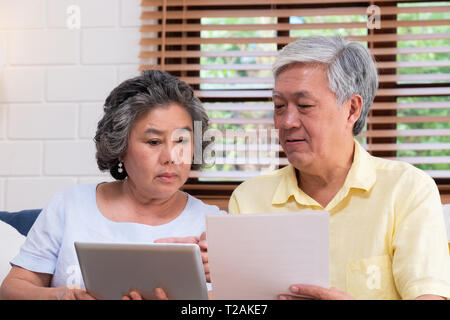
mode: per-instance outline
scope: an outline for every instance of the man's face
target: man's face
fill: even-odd
[[[340,108],[337,103],[335,94],[330,90],[325,68],[321,65],[301,64],[294,64],[281,72],[276,78],[273,92],[275,128],[279,129],[280,143],[287,156],[290,163],[300,170],[308,171],[324,162],[332,162],[333,158],[339,151],[340,144],[344,139],[348,138],[353,124],[348,122],[349,108],[350,103],[346,103]]]

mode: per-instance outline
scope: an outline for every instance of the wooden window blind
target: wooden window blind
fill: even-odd
[[[450,185],[450,2],[332,0],[328,1],[305,0],[142,0],[141,69],[153,68],[168,71],[190,84],[207,109],[213,128],[222,131],[268,132],[273,128],[271,94],[273,83],[271,67],[278,50],[288,43],[302,37],[313,35],[339,35],[367,46],[375,58],[380,85],[365,128],[357,138],[368,151],[377,156],[406,161],[426,171],[441,184]],[[269,141],[269,134],[255,144],[240,143],[225,136],[217,143],[218,164],[193,173],[191,177],[206,180],[244,179],[274,168],[277,163],[281,166],[288,164],[282,149],[271,149],[264,157],[252,155],[260,160],[254,162],[249,154]],[[241,161],[238,151],[244,151],[246,161]],[[378,11],[368,11],[368,7],[374,5]]]

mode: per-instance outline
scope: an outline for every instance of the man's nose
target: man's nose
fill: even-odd
[[[284,129],[288,129],[297,128],[301,126],[301,123],[300,114],[296,105],[288,105],[282,119],[281,118],[280,128]]]

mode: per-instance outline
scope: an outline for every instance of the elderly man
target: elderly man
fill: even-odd
[[[406,163],[373,157],[364,150],[353,137],[361,132],[378,87],[377,72],[371,56],[367,49],[355,42],[349,42],[337,37],[310,37],[292,42],[280,51],[273,68],[275,79],[273,94],[275,127],[279,129],[280,143],[289,161],[290,165],[272,174],[256,177],[245,181],[234,191],[229,204],[229,213],[236,214],[312,210],[327,210],[330,214],[330,288],[298,284],[292,284],[291,292],[319,299],[436,299],[450,296],[450,261],[441,203],[438,190],[433,180],[425,173]],[[280,296],[281,299],[294,299],[294,296]]]

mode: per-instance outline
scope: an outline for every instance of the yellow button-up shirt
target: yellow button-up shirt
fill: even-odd
[[[307,209],[326,210],[330,213],[330,285],[345,291],[357,299],[412,299],[424,294],[434,294],[450,298],[450,259],[442,207],[438,190],[432,178],[422,171],[404,162],[392,161],[371,156],[355,141],[354,159],[343,186],[325,208],[302,191],[298,186],[294,167],[290,165],[271,174],[249,179],[236,188],[229,201],[229,213],[240,214],[299,211]]]

